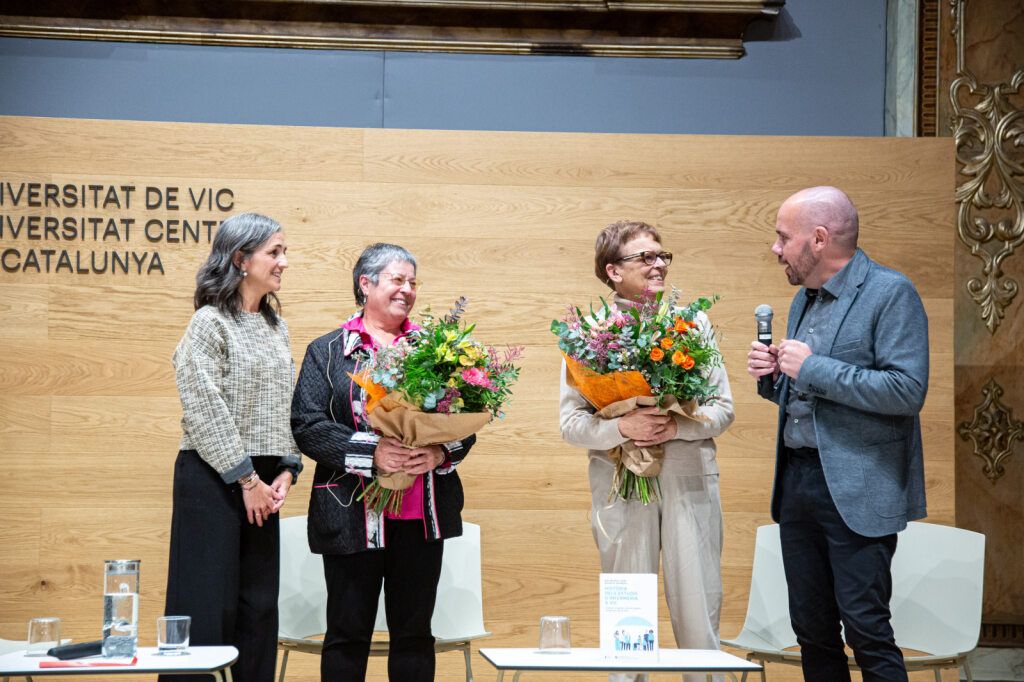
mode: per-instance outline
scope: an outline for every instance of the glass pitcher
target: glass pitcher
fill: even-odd
[[[132,657],[136,654],[138,639],[138,620],[140,573],[140,560],[109,560],[105,562],[104,579],[104,616],[102,638],[102,653],[104,657]]]

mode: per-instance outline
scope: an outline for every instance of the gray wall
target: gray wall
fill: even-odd
[[[0,38],[0,115],[16,115],[174,121],[365,127],[607,132],[814,135],[882,135],[884,117],[886,0],[789,0],[778,21],[757,23],[749,30],[746,58],[732,61],[478,55],[239,48]]]

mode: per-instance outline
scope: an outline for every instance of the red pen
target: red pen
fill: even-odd
[[[88,660],[84,659],[45,661],[39,661],[39,669],[50,668],[90,667],[123,667],[135,665],[137,662],[137,657],[133,657],[130,661],[119,661],[99,659]]]

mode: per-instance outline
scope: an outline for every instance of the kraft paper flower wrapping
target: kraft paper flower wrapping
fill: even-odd
[[[578,390],[585,399],[597,409],[596,416],[605,419],[620,417],[640,407],[658,406],[663,412],[677,414],[699,422],[703,419],[697,412],[697,400],[680,401],[674,396],[664,396],[660,399],[652,394],[650,386],[639,371],[629,371],[600,374],[585,367],[563,353],[567,369],[567,383]],[[652,478],[659,475],[664,454],[664,446],[638,447],[632,439],[608,451],[609,457],[616,467],[610,498],[621,488],[625,469],[643,478]]]
[[[366,408],[371,425],[384,436],[400,440],[404,446],[411,448],[462,440],[475,433],[492,420],[492,415],[488,412],[461,413],[451,414],[424,412],[394,392],[389,393],[382,387],[372,382],[366,374],[350,374],[351,379],[365,390],[370,397]],[[391,490],[404,490],[412,486],[416,477],[402,472],[388,473],[379,472],[376,477],[381,487]]]
[[[394,393],[388,393],[368,408],[370,424],[384,436],[400,440],[404,446],[411,448],[462,440],[475,433],[492,420],[491,413],[485,412],[448,414],[424,412]],[[402,472],[390,473],[378,473],[377,477],[382,487],[393,490],[404,490],[412,486],[416,477]],[[362,385],[360,378],[353,378]]]

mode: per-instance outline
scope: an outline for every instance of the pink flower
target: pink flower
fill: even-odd
[[[464,381],[469,384],[491,389],[493,390],[494,386],[487,374],[483,369],[476,367],[470,367],[462,371],[461,376]]]

